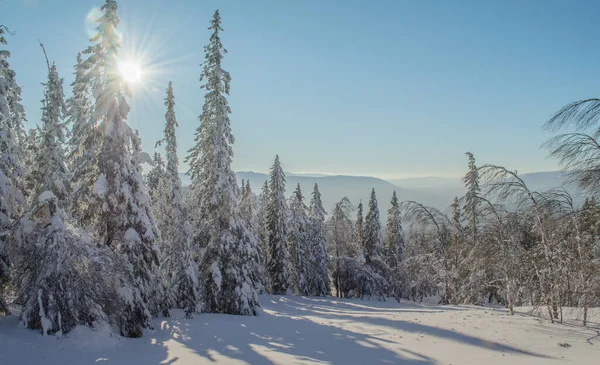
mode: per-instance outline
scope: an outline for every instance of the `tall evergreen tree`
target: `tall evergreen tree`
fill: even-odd
[[[403,252],[404,244],[404,238],[401,220],[401,214],[397,197],[395,190],[392,196],[390,209],[388,209],[386,229],[385,248],[386,256],[386,262],[390,270],[388,280],[395,297],[399,299],[401,285],[400,270],[399,270]]]
[[[152,168],[148,172],[145,177],[145,181],[146,185],[152,196],[158,195],[159,194],[158,190],[160,183],[165,177],[165,163],[160,153],[154,152],[152,159]]]
[[[3,91],[3,100],[0,112],[3,116],[4,121],[2,126],[3,140],[3,166],[5,175],[10,179],[12,183],[18,190],[23,191],[23,178],[27,173],[27,168],[24,164],[26,157],[24,146],[26,145],[27,134],[24,128],[24,124],[27,120],[25,110],[21,102],[21,88],[16,80],[16,73],[11,67],[8,61],[10,54],[9,50],[0,49],[0,76],[1,82],[0,87]],[[4,37],[5,27],[0,26],[0,44],[5,45],[8,43]],[[21,205],[13,206],[21,211],[24,207]]]
[[[38,157],[41,140],[42,130],[39,125],[34,128],[30,129],[27,136],[26,144],[25,148],[26,154],[25,164],[30,167],[29,172],[25,177],[24,190],[25,195],[29,196],[33,195],[33,190],[38,182],[33,175],[33,167],[36,163],[36,158]]]
[[[354,234],[355,236],[355,240],[359,245],[364,256],[365,247],[364,246],[364,225],[363,206],[362,201],[360,201],[357,208],[357,216],[355,224]]]
[[[254,193],[252,192],[249,180],[246,180],[243,184],[242,194],[240,201],[240,209],[242,216],[242,218],[246,221],[249,228],[258,234],[259,228],[259,203]]]
[[[231,112],[226,97],[229,93],[231,77],[222,67],[223,56],[226,52],[220,40],[221,18],[217,9],[208,29],[212,31],[209,44],[204,48],[206,57],[200,81],[206,81],[202,86],[206,91],[204,105],[195,139],[196,145],[191,149],[187,158],[190,168],[191,184],[197,243],[202,251],[200,275],[205,284],[202,289],[203,310],[207,312],[255,315],[258,304],[257,288],[258,274],[255,270],[258,259],[258,239],[247,227],[240,215],[238,203],[238,190],[235,173],[230,169],[233,157],[232,145],[235,139],[232,134],[229,116]]]
[[[184,202],[181,190],[181,180],[179,174],[179,163],[177,153],[176,127],[178,126],[174,109],[175,100],[171,81],[166,92],[165,105],[167,110],[165,115],[166,121],[164,132],[164,139],[166,154],[166,165],[161,173],[157,173],[157,194],[153,197],[155,214],[157,218],[157,223],[162,236],[160,281],[157,285],[158,289],[156,311],[168,316],[168,311],[173,304],[185,310],[187,317],[191,317],[196,310],[198,299],[198,277],[196,264],[194,260],[195,256],[192,243],[192,231],[188,216],[188,209]]]
[[[245,181],[246,180],[242,179],[240,189],[241,189],[240,192],[240,199],[244,199],[243,198],[245,194]],[[240,201],[241,203],[241,200]]]
[[[91,103],[89,82],[92,75],[88,75],[86,67],[90,66],[92,62],[88,61],[84,63],[81,53],[77,54],[77,62],[74,68],[75,79],[71,85],[73,91],[71,97],[66,101],[67,109],[66,122],[71,128],[71,136],[68,142],[67,154],[69,163],[68,167],[72,174],[71,187],[71,211],[74,217],[82,223],[89,223],[89,217],[83,217],[82,213],[86,211],[91,197],[91,190],[98,174],[96,157],[100,139],[100,134],[91,115],[93,107]]]
[[[290,246],[290,252],[294,269],[293,274],[293,283],[295,292],[300,295],[309,295],[309,288],[308,281],[310,274],[309,260],[310,258],[310,250],[308,238],[308,230],[309,226],[306,212],[307,208],[304,203],[304,199],[299,183],[296,189],[290,199],[290,210],[289,231],[288,238]]]
[[[469,226],[474,243],[477,232],[477,227],[478,221],[477,217],[478,213],[478,206],[480,202],[479,197],[480,193],[479,180],[479,173],[475,163],[474,155],[470,152],[466,152],[468,159],[468,171],[462,180],[467,190],[465,197],[465,203],[464,210],[469,221]]]
[[[325,221],[325,217],[326,213],[323,207],[320,193],[317,184],[315,183],[312,194],[309,210],[309,219],[310,223],[309,236],[310,257],[311,267],[309,281],[311,295],[320,296],[326,296],[330,294],[330,284],[328,268],[329,258],[327,252],[327,247]]]
[[[16,75],[8,63],[9,51],[0,49],[0,231],[4,232],[22,210],[24,200],[23,196],[24,188],[23,178],[26,172],[24,161],[25,155],[23,149],[25,143],[23,125],[25,118],[24,109],[20,103],[21,97],[21,90],[16,81]],[[4,300],[4,289],[9,277],[9,261],[4,234],[0,238],[0,312],[8,312]],[[0,25],[0,44],[6,45],[5,28]]]
[[[138,337],[142,335],[143,329],[150,326],[150,313],[148,309],[149,296],[153,279],[154,266],[158,264],[159,251],[157,243],[160,237],[154,218],[149,195],[139,170],[139,164],[132,159],[132,152],[139,152],[139,138],[126,122],[129,111],[128,99],[129,91],[117,69],[117,57],[120,44],[120,38],[115,31],[120,21],[117,14],[118,7],[116,1],[108,0],[101,8],[102,14],[98,20],[97,35],[90,40],[95,43],[83,53],[91,55],[84,63],[87,70],[95,101],[92,117],[98,124],[102,132],[101,144],[97,160],[99,174],[93,188],[91,203],[84,214],[92,217],[94,235],[102,243],[113,249],[119,259],[126,264],[129,269],[126,276],[119,278],[119,288],[121,310],[115,319],[123,336]]]
[[[378,205],[374,188],[372,190],[368,207],[368,211],[365,218],[364,227],[365,268],[365,278],[363,290],[363,294],[374,295],[382,299],[388,286],[386,278],[388,273],[388,268],[383,258],[383,248],[380,217]]]
[[[331,258],[331,270],[335,291],[338,297],[350,297],[355,296],[359,288],[359,279],[360,269],[363,261],[360,246],[354,239],[354,232],[350,214],[353,208],[348,198],[345,197],[334,205],[334,209],[328,222],[328,234],[327,241]]]
[[[388,209],[386,231],[385,247],[388,253],[388,264],[394,268],[401,259],[404,241],[401,219],[401,214],[397,197],[395,190],[392,196],[390,209]]]
[[[34,183],[32,199],[37,200],[38,195],[45,191],[52,191],[62,204],[66,204],[70,189],[70,174],[66,166],[64,146],[66,142],[66,126],[64,122],[64,117],[67,111],[64,99],[63,80],[59,76],[55,64],[49,67],[48,81],[44,84],[44,96],[42,112],[42,125],[35,165],[31,173]]]
[[[262,246],[262,238],[260,235],[260,204],[256,195],[252,192],[249,180],[246,180],[243,190],[243,195],[240,201],[240,210],[242,219],[246,222],[246,225],[252,234],[258,241],[257,249],[258,253],[258,260],[252,264],[256,265],[254,271],[258,274],[258,279],[255,284],[258,291],[260,293],[264,292],[265,288],[265,284],[264,280],[265,270],[263,266],[263,257],[266,252]]]
[[[270,177],[269,188],[270,198],[268,204],[268,219],[270,260],[268,268],[269,278],[272,294],[279,295],[285,295],[291,292],[292,281],[291,272],[292,267],[287,234],[288,230],[287,222],[288,208],[285,197],[285,175],[281,166],[278,154],[270,171]]]
[[[270,193],[268,180],[265,180],[260,197],[258,221],[258,235],[260,243],[262,258],[260,264],[261,271],[260,275],[262,284],[267,292],[270,292],[270,284],[268,270],[270,260],[269,229],[269,207]]]
[[[462,231],[463,225],[463,213],[461,209],[461,205],[459,199],[455,196],[453,202],[450,206],[450,210],[452,215],[452,222],[455,227],[460,231]]]

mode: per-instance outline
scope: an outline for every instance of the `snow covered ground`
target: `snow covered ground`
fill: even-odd
[[[409,364],[417,365],[436,364],[487,364],[598,364],[600,357],[600,327],[588,328],[566,324],[552,324],[544,320],[521,314],[509,317],[505,310],[473,307],[442,306],[390,301],[384,303],[369,301],[290,297],[262,296],[263,313],[258,317],[248,317],[201,314],[190,320],[182,320],[182,313],[175,313],[174,319],[155,319],[155,328],[140,339],[126,339],[113,335],[106,329],[91,330],[81,326],[64,338],[41,337],[39,332],[23,329],[15,317],[0,318],[0,365],[34,364],[63,365],[98,364],[102,365],[203,364]],[[566,343],[571,346],[561,347],[558,343]]]

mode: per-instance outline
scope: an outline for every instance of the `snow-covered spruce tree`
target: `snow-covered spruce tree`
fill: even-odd
[[[479,177],[479,173],[475,163],[474,155],[470,152],[466,152],[468,159],[468,171],[464,177],[463,182],[467,190],[465,197],[464,211],[469,222],[469,228],[471,232],[472,244],[475,244],[477,232],[478,216],[478,207],[480,203],[479,194],[480,196]]]
[[[304,199],[299,183],[296,189],[290,199],[289,205],[290,209],[288,228],[288,237],[293,267],[293,286],[296,294],[307,296],[309,293],[308,279],[310,275],[311,266],[309,266],[310,252],[308,237],[308,217],[306,213],[307,208],[304,203]]]
[[[396,192],[394,191],[391,199],[390,208],[388,209],[386,231],[385,247],[389,253],[389,259],[390,265],[395,265],[400,259],[402,255],[403,242],[404,242],[401,220],[401,214],[397,197]]]
[[[7,313],[8,309],[4,300],[4,293],[9,277],[9,260],[6,242],[6,230],[22,210],[24,199],[23,195],[25,186],[23,178],[26,172],[24,161],[25,155],[23,148],[25,141],[23,127],[25,116],[24,110],[20,102],[21,89],[17,83],[15,73],[10,67],[8,60],[10,53],[6,50],[0,50],[0,313]],[[6,45],[5,32],[5,27],[0,24],[0,44]]]
[[[231,131],[229,115],[231,112],[226,97],[229,93],[231,76],[222,67],[223,56],[226,52],[220,40],[221,18],[217,9],[208,29],[212,31],[209,44],[204,48],[206,55],[200,80],[205,82],[202,86],[206,91],[204,105],[195,139],[196,145],[191,149],[186,161],[190,165],[192,203],[196,244],[201,249],[200,269],[202,310],[206,312],[251,315],[256,315],[259,304],[256,290],[258,278],[256,270],[258,259],[258,239],[247,227],[240,214],[238,203],[238,190],[235,173],[230,169],[233,157],[232,145],[235,141]]]
[[[38,149],[35,163],[31,172],[33,184],[32,199],[36,200],[43,191],[52,191],[60,202],[66,203],[70,193],[70,174],[66,166],[64,146],[67,132],[64,117],[66,113],[66,105],[64,100],[63,81],[59,76],[55,64],[49,67],[48,81],[44,84],[44,96],[42,112],[42,125],[38,143]]]
[[[399,267],[402,257],[402,252],[404,245],[404,238],[401,220],[401,214],[397,197],[395,190],[392,196],[390,209],[388,209],[386,229],[385,248],[386,256],[386,262],[390,270],[390,275],[388,280],[394,295],[398,299],[400,295],[402,283],[401,280]]]
[[[357,242],[361,248],[362,253],[363,251],[363,257],[364,255],[364,225],[363,206],[362,201],[360,201],[357,207],[357,216],[355,224],[354,235],[355,242]]]
[[[309,282],[310,294],[314,296],[326,296],[330,294],[330,282],[328,269],[329,259],[327,249],[325,218],[326,212],[323,206],[320,193],[317,184],[315,183],[313,190],[309,207],[309,228],[310,270]]]
[[[277,295],[286,295],[291,293],[292,287],[292,266],[288,240],[288,208],[285,196],[285,175],[281,166],[278,155],[277,154],[275,160],[270,172],[269,192],[270,196],[268,204],[268,224],[269,236],[268,240],[270,255],[270,259],[268,269],[269,279],[271,287],[271,293]]]
[[[156,220],[156,225],[161,233],[161,237],[166,237],[159,241],[160,256],[158,266],[154,268],[153,279],[151,286],[151,292],[149,296],[149,307],[150,313],[154,316],[170,317],[170,311],[174,306],[175,289],[172,285],[173,279],[173,265],[175,260],[172,246],[168,234],[167,230],[171,228],[166,222],[169,220],[173,207],[167,203],[167,196],[170,192],[170,185],[162,169],[159,174],[154,174],[156,186],[154,190],[150,189],[149,193],[151,198],[153,212]],[[156,173],[156,168],[151,171]],[[154,156],[161,156],[157,154]]]
[[[268,270],[270,260],[269,229],[269,220],[268,216],[269,212],[269,202],[270,196],[268,180],[266,180],[263,185],[259,203],[260,203],[258,218],[258,235],[260,242],[261,253],[260,272],[261,281],[264,287],[265,291],[270,292],[270,284]]]
[[[336,296],[341,297],[355,297],[359,289],[359,275],[361,266],[363,263],[361,246],[354,239],[353,224],[350,218],[353,207],[348,199],[345,197],[336,204],[328,222],[328,232],[327,241],[331,259],[330,271],[332,275]]]
[[[152,196],[153,195],[158,194],[158,190],[160,183],[165,176],[165,165],[164,161],[162,157],[159,152],[154,152],[152,159],[152,167],[145,176],[145,183]]]
[[[15,71],[11,69],[8,59],[10,56],[10,51],[0,49],[0,77],[5,81],[1,81],[3,86],[7,120],[4,132],[9,132],[4,138],[7,144],[5,148],[10,147],[11,154],[11,158],[5,162],[9,168],[4,172],[19,190],[23,191],[23,178],[27,173],[27,168],[23,162],[26,159],[24,146],[26,145],[27,134],[24,128],[24,124],[27,120],[25,110],[21,102],[21,89],[16,80],[16,75]],[[7,43],[4,37],[4,32],[6,28],[0,25],[0,44],[6,45]],[[23,211],[24,206],[18,205],[19,210]]]
[[[388,287],[387,276],[389,270],[383,258],[383,248],[380,217],[378,205],[374,189],[372,189],[367,214],[365,218],[364,227],[365,264],[363,272],[363,287],[361,293],[363,295],[375,296],[383,300]]]
[[[184,309],[188,318],[192,316],[196,309],[198,301],[198,282],[197,265],[194,260],[195,254],[192,244],[192,230],[188,218],[188,210],[182,195],[177,150],[176,128],[178,125],[174,109],[175,101],[172,84],[170,81],[166,94],[165,105],[167,110],[165,115],[166,121],[164,132],[164,139],[166,154],[166,166],[162,172],[158,174],[157,193],[153,195],[153,200],[156,218],[162,237],[160,278],[163,279],[157,285],[160,289],[155,302],[155,311],[167,315],[170,308],[174,305]]]
[[[105,77],[104,63],[101,55],[106,47],[100,43],[87,49],[84,53],[91,55],[85,61],[79,53],[75,67],[75,79],[71,86],[73,90],[72,97],[67,100],[67,122],[71,127],[71,137],[68,143],[68,167],[72,174],[71,187],[71,213],[80,223],[86,226],[91,223],[93,211],[89,209],[89,203],[91,199],[93,186],[98,176],[98,167],[97,158],[102,138],[102,133],[97,124],[103,118],[94,112],[94,107],[90,98],[91,94],[95,97],[104,90],[103,81]]]
[[[240,199],[240,209],[243,219],[247,222],[248,228],[254,230],[258,235],[259,219],[259,203],[257,198],[252,191],[249,180],[246,180],[243,186],[242,191],[242,195]]]
[[[42,335],[54,333],[66,333],[79,324],[90,326],[96,321],[106,321],[108,311],[119,310],[113,303],[115,294],[112,276],[119,276],[120,267],[114,265],[111,251],[106,247],[98,247],[88,233],[72,225],[68,215],[64,212],[58,199],[51,191],[44,191],[20,221],[14,236],[14,243],[11,250],[14,263],[13,281],[17,295],[16,302],[22,306],[21,320],[28,328],[41,330]]]
[[[95,44],[89,47],[84,53],[91,55],[84,63],[88,71],[95,101],[92,119],[97,122],[102,134],[100,147],[97,159],[98,175],[92,191],[92,198],[83,215],[90,216],[95,237],[114,251],[117,257],[128,269],[125,275],[119,277],[118,287],[120,310],[113,314],[112,320],[118,327],[121,334],[128,337],[140,337],[143,333],[143,329],[149,327],[151,315],[148,309],[149,296],[153,279],[154,266],[158,264],[159,251],[157,243],[160,237],[153,215],[150,198],[137,164],[132,158],[132,152],[137,152],[140,140],[126,122],[129,111],[128,99],[129,91],[117,69],[117,56],[120,45],[120,39],[116,32],[119,21],[117,13],[118,6],[114,0],[108,0],[101,8],[102,14],[98,21],[97,34],[92,40]]]
[[[243,195],[240,200],[240,210],[242,218],[246,223],[247,227],[258,240],[258,244],[257,248],[258,252],[258,260],[254,263],[256,266],[255,270],[258,274],[259,279],[256,283],[258,292],[261,293],[265,291],[265,284],[263,278],[264,278],[265,270],[263,266],[263,260],[262,258],[266,251],[263,250],[261,238],[259,234],[259,217],[260,211],[258,197],[252,192],[249,180],[246,180],[243,190]]]
[[[25,177],[24,188],[24,192],[26,196],[31,196],[36,184],[36,180],[32,173],[32,169],[31,167],[35,165],[38,154],[39,149],[41,140],[42,130],[38,124],[35,128],[30,129],[27,136],[25,148],[26,156],[24,163],[31,168],[29,172]]]

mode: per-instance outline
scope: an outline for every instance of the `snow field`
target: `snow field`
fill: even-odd
[[[280,297],[261,296],[262,311],[258,317],[208,314],[197,314],[194,319],[185,320],[183,311],[174,311],[172,318],[154,319],[154,328],[137,340],[118,337],[104,326],[92,330],[81,326],[62,338],[54,336],[41,337],[38,331],[27,330],[20,326],[16,316],[0,318],[0,364],[20,365],[38,364],[77,365],[81,364],[126,365],[278,364],[422,364],[467,364],[597,364],[600,357],[600,328],[576,326],[571,324],[552,324],[545,320],[520,313],[510,317],[504,309],[423,304],[352,300],[328,298]]]

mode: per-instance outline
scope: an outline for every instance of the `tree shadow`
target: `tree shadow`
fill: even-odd
[[[399,319],[390,319],[379,317],[365,315],[355,316],[356,312],[352,310],[351,315],[347,312],[331,310],[326,306],[317,306],[310,310],[310,315],[326,319],[331,319],[352,321],[356,321],[371,325],[387,327],[392,329],[405,331],[415,333],[421,333],[453,341],[460,343],[483,348],[494,351],[519,354],[542,358],[550,358],[548,356],[527,351],[508,345],[483,339],[456,331],[422,324]],[[284,305],[278,309],[282,315],[292,315],[307,306],[293,297],[287,297],[281,301]],[[412,308],[405,308],[404,304],[387,313],[414,313],[416,312],[428,313],[440,312],[438,311],[419,311]],[[370,314],[376,314],[375,311]]]
[[[220,361],[236,359],[251,364],[278,364],[299,363],[340,364],[394,364],[421,365],[436,364],[431,358],[407,349],[391,349],[391,345],[397,346],[396,342],[370,335],[350,331],[323,323],[317,323],[307,318],[285,315],[267,309],[260,317],[245,317],[221,315],[203,314],[190,322],[176,319],[162,321],[162,329],[170,331],[170,336],[178,341],[199,356],[215,363]],[[193,321],[201,322],[194,325]]]

